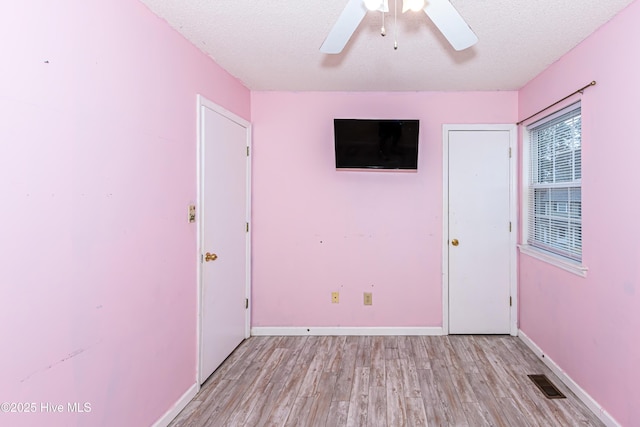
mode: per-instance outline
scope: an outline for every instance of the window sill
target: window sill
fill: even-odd
[[[564,270],[582,277],[586,277],[587,273],[587,267],[572,261],[566,260],[554,255],[536,248],[534,248],[528,245],[518,245],[521,254],[525,254],[542,261],[560,268]]]

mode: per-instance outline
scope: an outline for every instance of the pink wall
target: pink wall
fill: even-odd
[[[198,92],[254,123],[254,219],[253,326],[441,326],[442,123],[507,123],[516,121],[518,93],[254,93],[250,92],[139,3],[131,0],[57,1],[32,0],[8,4],[0,15],[0,37],[5,41],[0,59],[0,186],[5,209],[0,210],[0,318],[5,342],[0,357],[0,401],[41,403],[90,402],[90,414],[0,414],[0,425],[149,425],[159,418],[194,383],[196,354],[195,226],[186,223],[186,206],[195,201],[195,97]],[[640,178],[634,163],[640,151],[634,125],[639,106],[640,61],[628,52],[629,40],[639,40],[640,1],[635,4],[519,92],[519,117],[523,117],[592,79],[599,81],[583,98],[585,239],[584,258],[590,272],[585,280],[521,255],[521,328],[624,426],[639,420],[640,308],[638,303],[640,206],[628,188]],[[419,173],[336,172],[333,161],[332,119],[336,117],[420,118],[421,122]],[[373,291],[374,306],[362,306],[363,291]],[[329,293],[341,291],[341,303],[330,305]]]
[[[583,262],[589,269],[587,278],[581,278],[524,255],[520,255],[520,328],[531,338],[573,379],[623,426],[639,425],[640,415],[640,242],[640,204],[635,187],[640,180],[638,161],[640,154],[637,125],[640,108],[640,59],[632,46],[640,39],[640,2],[636,1],[606,25],[521,90],[519,98],[519,117],[524,117],[595,79],[598,85],[587,90],[582,98],[583,130]]]
[[[442,325],[441,268],[442,224],[442,123],[512,123],[516,121],[517,97],[516,92],[488,93],[291,93],[253,92],[252,97],[253,144],[253,326],[417,326],[436,327]],[[333,121],[335,117],[352,118],[415,118],[421,121],[418,173],[336,171],[333,147]],[[373,292],[373,306],[365,307],[362,301],[364,291]],[[331,291],[340,291],[340,304],[330,304]]]
[[[242,117],[250,119],[250,92],[138,2],[127,0],[5,1],[0,16],[0,38],[4,43],[0,59],[0,185],[3,207],[0,211],[0,321],[3,341],[0,356],[0,402],[31,402],[59,404],[90,402],[90,414],[0,414],[0,424],[16,426],[39,425],[144,426],[157,421],[195,381],[196,351],[196,228],[186,222],[187,205],[196,199],[196,93],[202,93]]]

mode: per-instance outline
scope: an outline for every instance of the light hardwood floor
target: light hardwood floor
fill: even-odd
[[[198,394],[169,427],[198,426],[467,426],[599,426],[603,425],[535,356],[518,338],[507,336],[452,336],[430,337],[252,337],[241,344],[214,374],[207,380]],[[526,374],[545,374],[568,398],[551,400],[545,398]]]

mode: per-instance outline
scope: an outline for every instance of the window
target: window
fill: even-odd
[[[529,246],[578,263],[582,262],[582,231],[581,178],[582,174],[581,161],[581,110],[579,102],[527,127],[529,138],[529,157],[527,237],[526,242]]]

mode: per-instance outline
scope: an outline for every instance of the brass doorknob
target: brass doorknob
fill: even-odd
[[[459,244],[459,243],[458,239],[453,239],[451,242],[452,245],[454,246],[458,246]]]
[[[205,255],[205,260],[206,262],[215,261],[218,257],[214,252],[213,254],[208,252]]]

